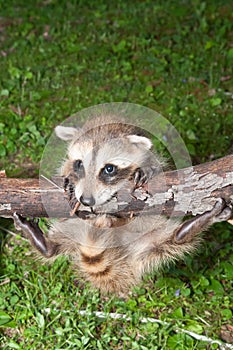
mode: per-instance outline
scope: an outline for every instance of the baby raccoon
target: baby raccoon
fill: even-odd
[[[228,220],[232,215],[231,209],[226,205],[224,200],[219,199],[212,210],[189,220],[181,224],[167,219],[159,215],[142,215],[124,220],[108,215],[102,214],[88,220],[82,220],[76,217],[60,220],[53,224],[46,237],[35,222],[26,220],[15,213],[14,218],[16,226],[24,231],[34,248],[46,258],[53,258],[59,255],[66,255],[71,257],[74,263],[85,279],[104,292],[126,293],[131,287],[140,282],[144,274],[152,271],[166,263],[183,257],[185,253],[190,253],[196,248],[200,240],[200,232],[213,223]],[[71,127],[57,126],[55,130],[58,137],[69,142],[67,156],[61,168],[61,174],[65,179],[64,186],[73,201],[81,205],[90,207],[94,211],[114,198],[119,190],[133,182],[135,187],[143,185],[156,174],[160,173],[165,162],[160,156],[152,152],[152,142],[143,131],[122,121],[118,121],[113,117],[103,116],[86,123],[82,129],[78,129]]]

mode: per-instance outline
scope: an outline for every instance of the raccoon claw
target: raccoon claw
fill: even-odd
[[[13,214],[14,223],[17,230],[22,230],[23,232],[26,236],[31,242],[34,247],[42,254],[47,257],[51,256],[50,255],[50,252],[48,250],[45,238],[43,233],[40,228],[38,224],[39,223],[34,220],[28,220],[15,212]]]
[[[219,198],[217,202],[215,204],[211,212],[214,214],[213,219],[213,223],[227,221],[232,218],[233,214],[233,210],[231,204],[227,204],[225,200],[223,198]]]
[[[135,186],[136,186],[140,187],[143,182],[143,180],[144,176],[142,171],[141,169],[137,169],[134,175],[134,182]]]
[[[22,215],[20,215],[15,212],[13,214],[14,225],[17,231],[23,230],[22,229],[22,219],[24,219],[20,216]]]
[[[140,187],[145,184],[155,175],[156,171],[156,167],[143,167],[145,168],[141,168],[137,169],[134,175],[134,183],[136,187]]]
[[[16,229],[19,230],[24,230],[22,229],[26,226],[25,225],[29,226],[30,225],[34,227],[37,227],[39,223],[39,218],[35,218],[28,221],[26,218],[15,212],[14,211],[13,216],[14,224]]]
[[[18,215],[15,211],[13,214],[13,218],[15,227],[17,230],[21,230],[25,233],[28,233],[30,229],[33,230],[39,229],[40,231],[39,227],[38,222],[39,224],[39,219],[37,218],[32,219],[34,220],[28,220],[24,217],[19,214]]]
[[[226,206],[226,201],[222,198],[218,198],[215,204],[214,205],[213,209],[210,211],[214,214],[217,215],[221,213]]]

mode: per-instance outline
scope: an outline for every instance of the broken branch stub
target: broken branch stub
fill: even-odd
[[[100,208],[97,208],[94,213],[86,208],[80,206],[75,214],[79,217],[85,219],[104,211],[120,217],[128,217],[134,215],[150,213],[160,214],[170,216],[183,216],[187,214],[197,215],[211,209],[216,201],[216,197],[222,197],[228,202],[233,200],[233,154],[217,160],[192,167],[174,171],[168,171],[157,176],[150,180],[148,184],[133,191],[133,182],[129,181],[127,185],[119,191],[114,199]],[[5,217],[11,217],[14,211],[26,217],[69,217],[71,211],[66,194],[63,190],[63,178],[58,178],[52,179],[56,184],[52,185],[50,181],[34,179],[13,179],[4,177],[0,177],[0,216]]]

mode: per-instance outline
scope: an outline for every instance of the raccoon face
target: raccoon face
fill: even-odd
[[[68,149],[68,158],[65,162],[62,168],[62,175],[71,177],[74,187],[75,195],[78,201],[84,205],[92,207],[101,205],[111,200],[120,189],[127,184],[134,174],[137,169],[146,164],[151,156],[150,148],[152,147],[151,141],[146,137],[133,134],[116,137],[110,137],[108,133],[104,134],[105,130],[102,128],[101,134],[91,133],[77,137],[78,133],[77,129],[58,126],[55,131],[59,137],[66,140],[72,139]]]

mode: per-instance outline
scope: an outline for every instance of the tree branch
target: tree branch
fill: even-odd
[[[94,213],[81,206],[75,214],[81,218],[85,219],[103,211],[121,217],[127,217],[151,212],[169,216],[182,216],[188,214],[196,215],[211,209],[216,200],[216,197],[222,197],[227,201],[233,201],[233,154],[215,161],[176,171],[169,171],[159,175],[150,180],[149,185],[134,190],[133,183],[129,181],[126,185],[111,202],[105,205]],[[16,179],[6,178],[1,172],[0,181],[0,216],[5,217],[11,217],[12,213],[16,212],[26,217],[70,217],[71,208],[68,203],[67,194],[63,192],[62,178],[56,178],[54,184],[44,179],[39,183],[39,179]]]

